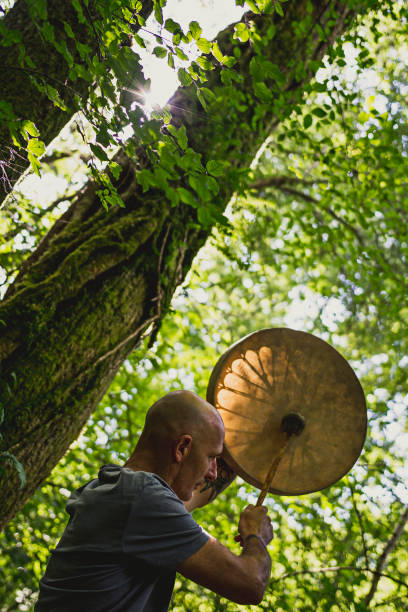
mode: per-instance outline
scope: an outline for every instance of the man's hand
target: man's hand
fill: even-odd
[[[250,505],[245,508],[240,517],[238,527],[239,535],[234,538],[242,544],[249,535],[253,534],[260,538],[266,547],[273,538],[273,531],[270,519],[267,514],[267,508],[264,506],[256,506]]]
[[[258,604],[262,599],[270,576],[271,560],[266,545],[272,540],[272,527],[265,507],[248,506],[241,515],[238,528],[240,535],[236,537],[244,539],[242,552],[239,556],[232,553],[219,542],[210,536],[206,544],[177,568],[180,573],[191,580],[237,603],[244,604]],[[246,540],[250,534],[258,536]]]

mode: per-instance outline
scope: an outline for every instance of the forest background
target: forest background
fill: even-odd
[[[337,348],[354,367],[366,391],[369,425],[365,448],[350,474],[326,490],[301,497],[268,497],[267,502],[276,531],[270,550],[273,561],[270,585],[259,610],[408,610],[407,364],[406,319],[407,207],[407,11],[403,2],[343,1],[250,2],[227,13],[223,33],[204,29],[207,21],[220,26],[216,3],[204,2],[196,9],[178,2],[84,1],[1,1],[0,151],[2,198],[0,266],[3,300],[0,305],[1,340],[0,441],[2,536],[0,599],[2,612],[31,609],[49,553],[67,523],[64,507],[69,492],[94,476],[102,463],[124,461],[133,447],[150,404],[170,389],[189,388],[204,396],[211,371],[219,356],[243,335],[264,327],[290,327],[314,333]],[[233,550],[238,513],[256,498],[256,491],[238,478],[217,500],[195,514],[199,523]],[[244,610],[178,577],[171,610]],[[153,108],[146,75],[151,57],[169,66],[180,86],[168,104]]]

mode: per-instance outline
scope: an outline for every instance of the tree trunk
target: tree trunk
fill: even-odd
[[[12,452],[23,465],[27,476],[27,485],[20,491],[16,470],[10,465],[0,485],[0,524],[4,526],[45,478],[78,434],[127,355],[136,347],[142,336],[157,327],[170,302],[172,294],[187,272],[195,255],[206,239],[211,228],[203,229],[197,221],[196,210],[188,205],[171,206],[161,191],[150,190],[143,194],[134,172],[147,163],[142,149],[134,162],[121,152],[116,157],[123,169],[117,185],[126,207],[115,207],[106,213],[99,203],[95,185],[91,182],[80,192],[71,207],[55,225],[27,262],[0,308],[0,320],[5,329],[0,344],[2,376],[0,399],[5,410],[0,450]],[[256,107],[237,103],[252,89],[249,63],[255,51],[252,44],[245,43],[236,68],[242,78],[231,86],[231,103],[214,101],[207,116],[197,102],[194,87],[179,89],[171,101],[175,115],[174,122],[186,125],[189,146],[202,155],[203,162],[216,158],[230,162],[233,172],[248,167],[268,129],[279,120],[274,102]],[[342,31],[353,16],[346,3],[339,0],[331,2],[299,0],[284,5],[287,10],[284,19],[277,16],[253,16],[261,34],[267,32],[273,22],[276,26],[276,36],[262,51],[264,57],[278,65],[286,80],[284,88],[295,101],[311,77],[310,62],[321,58],[327,48]],[[214,203],[221,212],[235,189],[234,178],[220,180],[220,191]],[[311,5],[310,26],[302,35],[294,34],[295,21],[300,21]],[[218,37],[224,54],[231,50],[231,27]],[[217,94],[221,71],[213,70],[206,85]],[[300,60],[306,63],[301,78],[292,76]],[[317,22],[328,32],[323,42],[316,30]]]
[[[53,44],[45,39],[39,28],[43,22],[39,14],[34,15],[33,10],[42,3],[31,0],[17,0],[13,7],[2,20],[2,24],[10,31],[20,33],[21,39],[20,43],[0,46],[0,100],[10,105],[18,121],[29,120],[34,122],[40,133],[40,139],[47,145],[56,137],[64,126],[78,109],[76,99],[86,101],[91,83],[79,77],[75,82],[69,79],[70,66],[62,54],[58,52]],[[55,39],[62,48],[66,45],[74,63],[86,66],[85,58],[81,58],[76,45],[77,41],[91,48],[87,56],[91,58],[100,51],[100,42],[97,38],[95,24],[101,18],[90,1],[85,16],[87,21],[82,24],[79,19],[77,11],[70,0],[48,0],[46,4],[47,8],[47,22],[53,27]],[[0,107],[0,204],[29,164],[24,151],[19,149],[13,141],[5,123],[1,121],[1,116],[6,114],[4,107]],[[144,0],[141,14],[145,19],[152,12],[153,0]],[[54,103],[50,87],[57,90],[66,110]],[[68,36],[63,23],[69,24],[75,38]],[[34,80],[43,88],[40,92]],[[140,26],[135,21],[135,32]],[[7,41],[7,34],[1,38]],[[20,51],[24,44],[24,53]]]

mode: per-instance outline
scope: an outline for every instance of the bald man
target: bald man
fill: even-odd
[[[217,460],[223,452],[224,428],[220,415],[214,407],[192,392],[175,391],[158,400],[148,411],[143,431],[135,449],[125,466],[108,465],[101,468],[98,477],[74,492],[68,501],[66,509],[71,518],[61,539],[51,556],[44,576],[40,582],[40,594],[35,610],[40,612],[164,612],[168,610],[176,571],[197,583],[237,603],[254,605],[262,600],[270,572],[270,558],[266,548],[272,537],[272,527],[264,507],[248,506],[241,515],[237,528],[242,548],[241,555],[235,555],[215,539],[202,531],[189,512],[211,498],[209,484],[218,491]],[[224,485],[231,478],[221,479]]]

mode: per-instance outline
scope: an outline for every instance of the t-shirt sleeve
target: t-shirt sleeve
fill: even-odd
[[[143,488],[132,504],[124,534],[122,544],[125,553],[159,568],[174,569],[181,563],[201,548],[208,541],[208,536],[194,520],[171,489],[162,484],[158,479],[152,478],[146,482]]]

